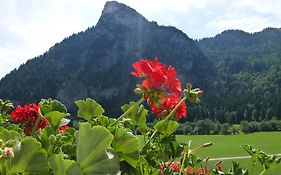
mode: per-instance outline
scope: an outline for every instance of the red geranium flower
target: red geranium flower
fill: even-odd
[[[181,84],[178,78],[177,77],[175,69],[171,66],[167,69],[165,65],[161,63],[160,64],[157,57],[156,57],[153,62],[149,60],[140,60],[140,61],[133,64],[133,68],[134,68],[136,72],[131,72],[132,75],[137,77],[140,78],[144,77],[145,78],[142,82],[141,84],[144,88],[148,90],[148,89],[157,90],[165,88],[170,92],[168,93],[174,93],[178,95],[182,94]]]
[[[161,117],[162,115],[167,114],[180,102],[180,96],[182,92],[180,80],[177,77],[176,70],[171,66],[167,69],[165,65],[159,62],[157,56],[154,61],[146,60],[141,60],[133,64],[133,68],[135,69],[135,72],[131,72],[132,75],[140,78],[144,78],[141,84],[141,88],[137,88],[135,92],[139,92],[143,93],[143,97],[147,100],[150,107],[151,107],[152,113],[155,113],[157,117]],[[182,103],[176,112],[177,118],[179,119],[186,115],[186,107],[185,103]]]
[[[202,173],[207,174],[209,173],[207,169],[200,168],[198,171],[196,168],[187,168],[186,171],[186,175],[201,175]]]
[[[160,164],[160,174],[162,175],[164,172],[165,167],[169,167],[169,168],[173,169],[173,172],[179,172],[181,168],[181,166],[177,163],[179,162],[175,162],[169,163],[170,162],[167,163],[163,164],[165,163]]]
[[[32,134],[32,130],[34,126],[39,115],[39,112],[40,106],[33,103],[32,104],[28,104],[22,107],[23,106],[18,106],[11,114],[11,120],[15,122],[18,122],[22,123],[23,128],[25,132],[27,135],[31,135]],[[48,121],[43,117],[41,117],[41,119],[38,125],[37,130],[40,129],[42,129],[48,125],[49,125]]]

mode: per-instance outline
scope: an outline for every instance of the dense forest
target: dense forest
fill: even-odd
[[[256,121],[268,120],[275,118],[281,119],[281,35],[281,29],[267,28],[260,32],[251,34],[238,30],[231,30],[225,31],[218,35],[212,38],[206,38],[197,42],[198,45],[213,64],[218,72],[220,85],[218,87],[218,100],[213,105],[209,104],[208,108],[211,115],[208,115],[212,118],[219,121],[231,123],[236,123],[242,120],[258,120]]]
[[[200,105],[188,107],[188,117],[183,119],[182,122],[209,119],[215,122],[234,124],[244,120],[255,120],[260,121],[275,118],[281,120],[281,29],[267,28],[260,32],[251,34],[237,30],[226,31],[212,38],[206,38],[198,41],[191,39],[181,31],[173,27],[167,26],[160,26],[155,22],[150,22],[133,9],[125,5],[113,1],[107,3],[97,24],[84,31],[66,38],[49,49],[46,53],[28,61],[0,80],[0,98],[12,100],[16,104],[22,104],[32,102],[37,102],[42,98],[56,98],[66,104],[71,111],[76,111],[74,101],[78,99],[93,98],[104,106],[109,116],[115,117],[121,113],[120,106],[139,97],[132,92],[137,82],[136,78],[130,76],[132,63],[142,58],[148,58],[152,59],[156,56],[164,63],[175,67],[184,87],[187,82],[191,82],[194,86],[198,86],[204,90],[205,94]]]

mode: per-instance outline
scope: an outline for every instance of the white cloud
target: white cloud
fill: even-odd
[[[215,21],[210,22],[208,25],[209,28],[212,28],[216,30],[217,31],[222,31],[226,29],[239,29],[243,30],[247,32],[253,33],[254,32],[261,31],[265,26],[261,26],[257,23],[253,23],[253,21],[259,21],[260,23],[267,24],[266,26],[271,26],[273,25],[269,25],[270,23],[271,22],[267,19],[262,17],[256,16],[257,17],[252,17],[249,19],[248,17],[232,18],[228,19],[222,18],[223,19],[218,19]]]
[[[216,15],[216,17],[210,20],[205,26],[210,30],[212,30],[218,33],[226,29],[240,29],[251,33],[259,31],[267,27],[281,27],[280,20],[281,22],[281,1],[277,1],[275,0],[271,1],[259,0],[239,0],[235,1],[231,1],[226,8],[222,9],[219,13],[223,15]]]
[[[17,67],[28,59],[35,57],[43,53],[56,43],[73,34],[84,30],[96,24],[106,1],[104,0],[45,0],[0,0],[0,77]],[[193,38],[210,37],[228,28],[241,29],[250,32],[258,31],[269,26],[276,27],[280,27],[281,15],[281,0],[234,0],[232,1],[226,0],[132,0],[118,0],[134,8],[149,20],[157,21],[160,25],[171,25],[180,29]]]
[[[37,56],[43,53],[56,43],[73,34],[84,30],[89,27],[95,25],[100,15],[105,2],[102,0],[83,0],[82,3],[75,0],[59,0],[61,1],[53,0],[29,0],[25,1],[17,0],[0,0],[0,71],[0,78],[29,59]]]

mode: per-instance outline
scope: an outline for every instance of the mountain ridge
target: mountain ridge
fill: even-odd
[[[215,121],[237,123],[243,120],[263,120],[275,117],[281,119],[281,91],[281,36],[280,29],[267,28],[262,31],[251,34],[240,30],[231,30],[225,31],[215,37],[194,41],[180,30],[170,26],[160,26],[155,22],[150,22],[135,10],[121,3],[113,1],[106,3],[99,20],[96,25],[76,34],[71,35],[55,45],[42,55],[30,60],[0,80],[0,98],[12,99],[17,105],[32,102],[37,102],[42,98],[56,98],[66,104],[71,111],[75,111],[74,101],[78,99],[92,98],[101,103],[107,111],[106,115],[114,117],[121,113],[120,106],[138,98],[132,91],[138,82],[135,77],[129,76],[132,69],[131,65],[141,59],[152,59],[157,56],[163,64],[175,66],[183,87],[185,83],[190,82],[195,86],[204,89],[205,95],[202,99],[202,104],[197,106],[189,106],[188,113],[189,117],[182,120],[197,120],[209,118]]]
[[[183,83],[192,82],[208,90],[209,82],[213,81],[216,73],[212,66],[193,40],[181,31],[173,27],[160,26],[154,22],[150,22],[137,12],[131,8],[123,4],[114,1],[112,2],[107,2],[99,20],[97,24],[83,32],[68,37],[61,42],[56,44],[42,55],[28,61],[17,69],[6,76],[0,81],[0,97],[14,100],[19,104],[31,102],[36,102],[42,98],[55,98],[60,100],[72,109],[75,109],[74,101],[78,99],[83,99],[87,97],[93,98],[102,104],[107,110],[111,116],[115,116],[121,112],[120,107],[121,105],[137,98],[132,92],[138,80],[130,75],[132,69],[131,65],[136,61],[147,58],[154,59],[157,55],[162,63],[173,66],[177,69],[179,76]]]
[[[275,118],[281,119],[281,101],[280,99],[281,93],[281,34],[280,29],[276,28],[267,28],[259,32],[251,34],[239,31],[227,31],[220,34],[215,37],[198,41],[197,44],[213,64],[218,72],[224,89],[221,93],[221,99],[222,103],[212,108],[217,108],[213,111],[221,111],[214,115],[217,119],[220,112],[226,115],[225,121],[237,123],[242,120],[258,120],[256,121],[269,120]],[[218,106],[222,106],[222,110],[218,109]]]

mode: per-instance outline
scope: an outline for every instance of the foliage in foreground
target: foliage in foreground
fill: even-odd
[[[248,174],[248,170],[242,170],[237,163],[233,163],[233,167],[227,171],[221,167],[221,161],[210,167],[208,165],[208,158],[204,161],[194,154],[214,143],[206,143],[194,149],[190,144],[180,143],[176,140],[175,132],[179,125],[177,121],[186,115],[186,100],[192,103],[199,103],[199,96],[203,95],[200,89],[193,89],[189,82],[185,90],[181,90],[181,84],[176,75],[176,70],[172,67],[166,68],[166,66],[158,62],[157,57],[154,61],[142,60],[133,65],[135,71],[132,75],[144,79],[133,92],[143,95],[139,101],[126,104],[120,108],[125,112],[117,119],[106,117],[102,106],[92,99],[80,100],[75,102],[78,108],[77,115],[80,119],[77,128],[68,126],[69,121],[66,107],[59,101],[51,99],[43,100],[38,104],[28,104],[24,106],[19,106],[11,112],[13,105],[8,101],[0,101],[1,120],[0,135],[0,173],[9,175],[16,174],[53,174],[60,175],[105,174],[134,174],[138,175],[161,174],[221,174],[229,175]],[[254,161],[258,160],[264,167],[264,172],[280,163],[280,159],[275,156],[270,156],[249,146],[243,147],[252,156]],[[142,104],[146,100],[152,112],[159,119],[158,123],[152,128],[147,127],[146,118],[148,111]],[[135,134],[136,130],[143,135],[144,142]]]

